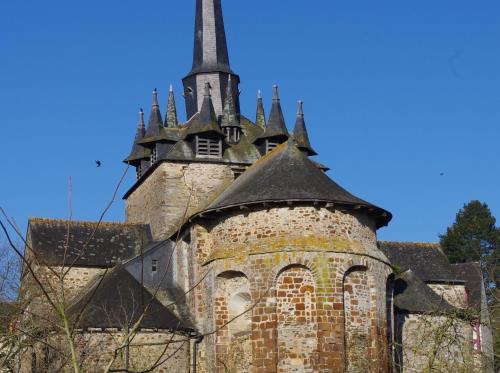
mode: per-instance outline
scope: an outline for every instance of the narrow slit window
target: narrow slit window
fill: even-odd
[[[156,146],[152,149],[151,160],[151,165],[154,165],[157,161],[157,150]]]
[[[158,269],[158,261],[156,260],[152,260],[152,266],[151,270],[153,274],[157,273]]]
[[[138,181],[141,178],[142,174],[142,168],[140,164],[136,167],[136,177]]]

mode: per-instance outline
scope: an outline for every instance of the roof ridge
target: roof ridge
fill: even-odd
[[[124,222],[112,221],[99,221],[77,220],[73,220],[58,218],[31,217],[29,219],[29,224],[34,223],[66,223],[87,225],[96,225],[98,224],[104,226],[118,225],[125,226],[134,226],[138,227],[143,226],[147,226],[147,224],[141,224]]]
[[[430,247],[442,249],[439,243],[435,242],[411,241],[390,241],[380,240],[377,242],[381,244],[392,245],[407,246],[426,247]]]

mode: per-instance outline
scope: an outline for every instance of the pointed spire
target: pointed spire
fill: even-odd
[[[168,128],[174,128],[178,127],[178,122],[176,106],[174,93],[172,84],[170,84],[169,95],[168,100],[166,117],[165,122],[165,127]]]
[[[163,122],[159,106],[158,99],[158,92],[156,88],[155,88],[152,95],[153,97],[152,110],[150,115],[145,138],[146,137],[150,137],[159,136],[160,132],[163,127]]]
[[[264,129],[266,128],[266,121],[264,108],[263,103],[262,95],[260,90],[259,89],[257,96],[257,104],[256,125]]]
[[[217,71],[230,73],[229,57],[221,3],[221,0],[196,0],[196,7],[195,35],[192,73]]]
[[[279,94],[277,85],[274,85],[273,89],[274,91],[273,95],[271,112],[269,118],[267,125],[265,136],[268,137],[280,136],[289,137],[289,134],[285,122],[280,102]]]
[[[240,125],[235,106],[233,92],[231,75],[229,75],[227,86],[226,94],[226,98],[223,111],[221,123],[221,127],[239,127]]]
[[[297,147],[301,150],[305,152],[310,156],[317,155],[317,154],[311,146],[306,126],[304,118],[303,105],[303,101],[298,101],[298,106],[297,117],[293,134],[293,139],[295,140]]]
[[[202,123],[216,123],[217,119],[214,108],[211,96],[210,85],[207,81],[204,88],[204,95],[202,105],[200,111],[200,119]]]
[[[148,156],[145,155],[145,150],[142,146],[137,143],[144,139],[146,132],[144,118],[144,112],[142,107],[139,112],[139,120],[135,137],[131,152],[129,156],[126,161],[130,161],[137,160]]]

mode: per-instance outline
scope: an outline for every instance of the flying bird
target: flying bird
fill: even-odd
[[[97,168],[101,167],[102,163],[100,160],[97,160],[95,161]]]

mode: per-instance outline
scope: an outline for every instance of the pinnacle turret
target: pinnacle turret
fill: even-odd
[[[207,81],[204,88],[204,93],[202,105],[200,111],[200,119],[201,123],[216,123],[217,119],[214,108],[212,100],[210,85]]]
[[[284,118],[279,97],[278,86],[274,85],[273,89],[274,91],[273,93],[272,106],[268,122],[267,121],[266,134],[265,132],[266,137],[279,136],[289,137],[289,135]]]
[[[177,112],[174,94],[173,87],[171,83],[170,87],[168,101],[167,106],[167,110],[165,122],[165,127],[168,128],[174,128],[178,127],[178,123]]]
[[[149,119],[146,133],[145,137],[150,137],[159,136],[160,132],[163,127],[163,122],[158,101],[158,92],[155,88],[152,95],[153,96],[153,100],[151,113]]]
[[[256,124],[257,125],[262,128],[265,129],[266,125],[266,120],[261,91],[259,89],[257,96],[257,103]]]
[[[317,155],[317,154],[311,146],[306,126],[304,118],[303,106],[303,102],[299,100],[298,105],[297,117],[293,134],[293,139],[295,140],[297,147],[301,150],[305,152],[310,156]]]
[[[234,102],[234,97],[232,87],[232,83],[231,76],[229,75],[226,92],[226,98],[223,112],[221,122],[221,127],[239,127],[240,125],[239,120]]]

